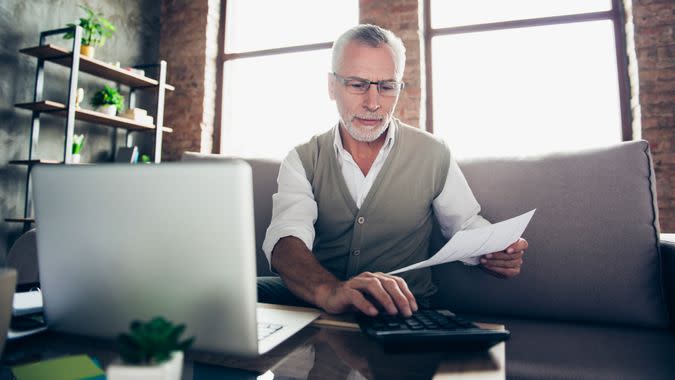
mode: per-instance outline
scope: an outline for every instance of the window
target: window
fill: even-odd
[[[621,78],[626,75],[626,70],[617,59],[616,47],[623,43],[615,41],[618,12],[609,0],[521,0],[505,2],[496,0],[464,2],[441,0],[429,0],[430,28],[426,31],[431,53],[430,120],[429,129],[446,140],[458,158],[467,158],[496,155],[524,155],[607,144],[630,138],[630,121],[626,115],[628,98]]]
[[[225,50],[223,54],[223,93],[220,146],[221,153],[245,157],[282,158],[296,145],[305,141],[314,134],[325,131],[334,125],[338,119],[334,103],[329,99],[327,86],[332,42],[340,33],[358,23],[358,1],[354,0],[325,3],[309,0],[280,1],[268,0],[228,0],[225,12]]]

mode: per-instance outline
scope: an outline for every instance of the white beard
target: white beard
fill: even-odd
[[[349,135],[356,140],[360,142],[372,142],[378,139],[386,130],[388,126],[389,122],[389,118],[385,118],[379,126],[372,128],[367,129],[363,128],[355,127],[351,121],[347,121],[343,120],[342,123]]]

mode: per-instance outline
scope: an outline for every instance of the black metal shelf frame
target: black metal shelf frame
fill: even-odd
[[[69,77],[66,110],[67,110],[64,134],[63,164],[72,164],[72,147],[76,114],[76,101],[79,72],[81,39],[84,30],[79,26],[75,26],[40,32],[39,46],[44,46],[47,37],[73,31],[74,36],[72,46],[72,62],[69,67]],[[32,194],[31,173],[33,166],[39,162],[33,158],[36,154],[39,140],[40,124],[40,113],[50,111],[32,110],[29,140],[28,160],[21,160],[27,162],[26,182],[24,198],[24,213],[23,218],[10,218],[5,221],[23,222],[23,232],[28,231],[34,221],[31,217],[32,211]],[[165,92],[167,88],[166,80],[167,64],[163,60],[157,63],[133,66],[137,68],[158,68],[157,102],[154,135],[154,163],[161,163],[162,140]],[[35,81],[33,102],[39,102],[43,100],[44,84],[44,64],[50,58],[38,57]],[[128,108],[134,108],[136,99],[136,88],[129,86]],[[112,154],[113,160],[117,150],[117,139],[113,138]],[[126,128],[125,144],[129,144],[132,131]],[[117,135],[118,127],[114,127],[113,136]],[[118,89],[122,85],[118,81]]]

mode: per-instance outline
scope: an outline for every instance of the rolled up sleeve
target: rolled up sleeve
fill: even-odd
[[[442,233],[445,238],[450,239],[456,232],[480,227],[492,224],[480,215],[481,208],[458,165],[455,160],[451,156],[449,169],[444,188],[438,196],[433,202],[433,208]],[[473,265],[477,265],[479,261],[478,257],[463,259],[464,264]]]
[[[262,248],[271,267],[271,254],[278,241],[283,237],[294,236],[302,241],[311,252],[315,236],[314,224],[317,220],[318,210],[311,186],[306,177],[305,171],[296,150],[292,150],[282,162],[277,180],[278,186],[278,192],[273,195],[273,207],[271,224],[267,229]]]

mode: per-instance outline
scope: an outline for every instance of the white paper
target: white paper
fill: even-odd
[[[13,303],[13,315],[18,316],[38,312],[42,310],[43,304],[42,295],[39,289],[26,292],[18,292],[14,294]]]
[[[39,333],[47,330],[47,326],[42,326],[44,327],[39,327],[34,329],[21,331],[16,331],[9,329],[8,331],[7,338],[11,340],[11,339],[15,339]]]
[[[449,262],[471,258],[494,252],[502,251],[520,238],[532,217],[536,209],[530,211],[510,219],[484,227],[468,230],[459,231],[431,258],[391,272],[388,274],[396,274],[411,270],[432,266]]]

